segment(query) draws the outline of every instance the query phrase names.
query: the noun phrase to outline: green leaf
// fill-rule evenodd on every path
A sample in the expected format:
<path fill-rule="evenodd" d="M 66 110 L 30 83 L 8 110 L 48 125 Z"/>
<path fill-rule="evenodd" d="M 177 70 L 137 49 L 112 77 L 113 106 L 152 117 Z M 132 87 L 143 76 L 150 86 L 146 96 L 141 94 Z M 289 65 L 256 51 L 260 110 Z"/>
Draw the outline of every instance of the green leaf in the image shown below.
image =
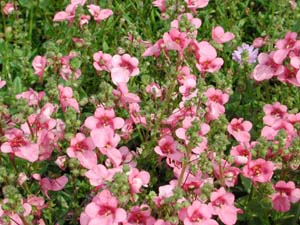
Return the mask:
<path fill-rule="evenodd" d="M 22 82 L 20 78 L 20 77 L 17 76 L 14 80 L 13 82 L 12 89 L 13 87 L 13 92 L 16 93 L 21 93 L 22 91 Z"/>

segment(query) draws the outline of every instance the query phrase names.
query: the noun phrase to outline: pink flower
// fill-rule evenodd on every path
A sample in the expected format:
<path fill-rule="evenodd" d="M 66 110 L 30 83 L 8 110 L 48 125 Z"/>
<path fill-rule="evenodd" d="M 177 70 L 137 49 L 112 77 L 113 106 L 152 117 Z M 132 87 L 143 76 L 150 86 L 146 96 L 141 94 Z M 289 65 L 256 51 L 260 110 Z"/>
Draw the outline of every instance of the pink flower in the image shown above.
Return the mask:
<path fill-rule="evenodd" d="M 154 149 L 155 152 L 162 157 L 167 157 L 179 160 L 182 155 L 177 149 L 177 147 L 178 143 L 176 142 L 175 141 L 172 136 L 168 135 L 165 135 L 159 140 L 158 145 Z"/>
<path fill-rule="evenodd" d="M 154 5 L 154 6 L 159 8 L 162 13 L 164 13 L 166 10 L 166 5 L 165 1 L 167 0 L 156 0 L 151 3 Z"/>
<path fill-rule="evenodd" d="M 184 225 L 218 225 L 217 221 L 211 219 L 213 212 L 213 208 L 209 205 L 204 204 L 197 200 L 196 200 L 186 209 L 181 209 L 179 213 L 179 219 L 184 222 Z"/>
<path fill-rule="evenodd" d="M 13 3 L 8 2 L 7 4 L 6 2 L 6 4 L 3 9 L 2 9 L 4 14 L 8 15 L 12 13 L 12 12 L 16 10 L 16 9 Z"/>
<path fill-rule="evenodd" d="M 234 118 L 230 123 L 227 128 L 228 132 L 238 141 L 240 142 L 247 143 L 250 141 L 250 135 L 249 131 L 250 131 L 252 127 L 252 123 L 248 121 L 243 121 L 243 118 L 239 118 L 239 119 Z"/>
<path fill-rule="evenodd" d="M 153 82 L 151 83 L 150 84 L 146 86 L 146 91 L 147 93 L 152 95 L 155 98 L 162 97 L 162 90 L 158 84 Z"/>
<path fill-rule="evenodd" d="M 68 5 L 67 6 L 65 10 L 66 11 L 61 11 L 55 14 L 54 18 L 53 19 L 54 22 L 59 22 L 67 20 L 70 26 L 72 24 L 75 17 L 77 6 L 78 8 L 78 4 L 72 3 Z"/>
<path fill-rule="evenodd" d="M 70 60 L 78 55 L 72 51 L 69 55 L 61 57 L 60 59 L 61 67 L 59 72 L 62 78 L 67 81 L 71 79 L 77 79 L 81 76 L 81 72 L 80 68 L 72 68 L 70 64 Z"/>
<path fill-rule="evenodd" d="M 118 201 L 116 197 L 112 196 L 110 192 L 108 190 L 104 190 L 99 193 L 93 198 L 92 202 L 87 205 L 83 213 L 81 213 L 80 220 L 80 224 L 83 225 L 117 225 L 122 222 L 123 222 L 127 219 L 127 215 L 125 210 L 121 208 L 118 208 Z"/>
<path fill-rule="evenodd" d="M 47 61 L 46 63 L 46 57 L 40 56 L 36 56 L 33 61 L 32 64 L 33 67 L 35 71 L 34 74 L 38 75 L 41 78 L 38 80 L 42 81 L 44 72 L 46 65 Z"/>
<path fill-rule="evenodd" d="M 120 129 L 122 128 L 124 124 L 124 120 L 120 117 L 116 117 L 114 110 L 111 108 L 106 109 L 102 106 L 99 106 L 96 110 L 94 114 L 94 116 L 91 116 L 86 119 L 84 125 L 88 128 L 92 130 L 98 128 L 105 127 L 109 127 L 113 129 L 113 130 Z"/>
<path fill-rule="evenodd" d="M 190 41 L 187 36 L 187 33 L 178 31 L 177 29 L 173 28 L 171 28 L 169 32 L 164 33 L 163 38 L 164 43 L 167 50 L 173 50 L 178 51 L 181 57 L 183 56 L 183 53 Z"/>
<path fill-rule="evenodd" d="M 186 4 L 187 2 L 187 7 L 193 12 L 195 13 L 196 11 L 196 9 L 201 8 L 203 8 L 207 6 L 209 1 L 210 0 L 185 0 Z"/>
<path fill-rule="evenodd" d="M 92 169 L 96 164 L 97 166 L 97 157 L 96 153 L 92 151 L 95 147 L 94 143 L 90 137 L 86 138 L 84 134 L 80 133 L 77 133 L 75 137 L 71 139 L 71 146 L 67 149 L 67 153 L 69 157 L 73 158 L 77 158 L 82 166 L 88 169 Z"/>
<path fill-rule="evenodd" d="M 197 44 L 199 49 L 197 53 L 199 57 L 197 58 L 197 62 L 196 66 L 199 71 L 203 73 L 206 72 L 213 73 L 219 70 L 222 66 L 224 62 L 222 58 L 217 58 L 217 54 L 216 50 L 212 45 L 205 41 L 203 41 Z"/>
<path fill-rule="evenodd" d="M 101 164 L 98 164 L 85 173 L 85 175 L 88 179 L 89 177 L 89 181 L 92 186 L 102 186 L 106 180 L 112 180 L 110 179 L 109 178 L 109 172 L 105 166 Z"/>
<path fill-rule="evenodd" d="M 274 164 L 270 161 L 265 161 L 264 159 L 258 158 L 260 159 L 249 161 L 247 165 L 244 166 L 242 171 L 244 176 L 251 179 L 254 183 L 257 182 L 263 183 L 271 181 L 272 175 L 273 177 Z"/>
<path fill-rule="evenodd" d="M 113 11 L 109 9 L 102 9 L 98 6 L 93 4 L 91 4 L 87 6 L 88 8 L 88 10 L 94 18 L 94 20 L 98 23 L 102 22 L 101 21 L 106 19 L 112 15 L 113 15 Z"/>
<path fill-rule="evenodd" d="M 93 56 L 94 61 L 93 65 L 94 67 L 97 71 L 101 71 L 106 70 L 104 71 L 110 72 L 112 68 L 112 56 L 109 54 L 104 53 L 101 51 L 97 51 Z"/>
<path fill-rule="evenodd" d="M 138 95 L 134 94 L 135 93 L 130 93 L 128 90 L 127 84 L 125 83 L 119 83 L 117 89 L 118 90 L 113 90 L 113 95 L 117 97 L 118 97 L 119 100 L 121 105 L 126 108 L 127 108 L 127 104 L 135 103 L 139 103 L 141 101 Z"/>
<path fill-rule="evenodd" d="M 124 225 L 139 225 L 137 224 L 146 225 L 154 225 L 155 221 L 155 220 L 151 215 L 151 210 L 149 206 L 145 204 L 140 205 L 142 206 L 133 206 L 130 210 L 127 221 Z"/>
<path fill-rule="evenodd" d="M 240 144 L 231 148 L 230 155 L 234 157 L 234 160 L 237 165 L 241 165 L 249 163 L 248 162 L 251 158 L 251 152 L 248 146 L 248 144 L 244 143 L 242 144 Z"/>
<path fill-rule="evenodd" d="M 271 52 L 269 55 L 265 53 L 260 53 L 258 57 L 258 61 L 259 63 L 254 69 L 254 70 L 251 75 L 256 81 L 261 81 L 270 79 L 274 76 L 279 76 L 277 75 L 283 74 L 284 70 L 284 66 L 276 63 L 274 60 L 274 53 L 276 52 Z"/>
<path fill-rule="evenodd" d="M 161 50 L 165 48 L 163 39 L 159 39 L 161 40 L 158 40 L 155 44 L 148 47 L 142 55 L 144 57 L 151 56 L 155 56 L 157 58 L 160 54 Z"/>
<path fill-rule="evenodd" d="M 37 144 L 33 144 L 28 141 L 25 136 L 23 131 L 15 128 L 13 128 L 6 133 L 5 136 L 7 138 L 7 142 L 4 142 L 1 146 L 1 151 L 4 153 L 11 153 L 19 157 L 27 160 L 30 162 L 34 162 L 38 160 L 39 154 L 39 147 Z"/>
<path fill-rule="evenodd" d="M 16 99 L 18 99 L 22 98 L 26 100 L 29 106 L 38 106 L 39 104 L 39 103 L 45 95 L 45 92 L 42 91 L 38 93 L 34 91 L 34 90 L 30 88 L 29 91 L 23 92 L 17 95 L 16 94 Z"/>
<path fill-rule="evenodd" d="M 233 194 L 228 192 L 227 193 L 223 186 L 220 189 L 216 191 L 211 193 L 210 198 L 211 204 L 214 210 L 214 214 L 218 215 L 221 221 L 226 225 L 233 225 L 236 223 L 237 219 L 237 213 L 241 210 L 237 208 L 234 205 L 234 198 L 235 198 Z"/>
<path fill-rule="evenodd" d="M 129 171 L 128 179 L 130 186 L 130 190 L 131 194 L 138 193 L 140 193 L 140 188 L 141 190 L 142 186 L 146 187 L 150 180 L 150 175 L 148 172 L 144 171 L 137 171 L 139 170 L 135 168 L 131 168 L 130 173 Z"/>
<path fill-rule="evenodd" d="M 222 43 L 228 42 L 235 38 L 235 35 L 233 33 L 229 32 L 226 32 L 225 34 L 223 27 L 219 26 L 212 28 L 212 38 L 215 42 L 219 44 L 224 44 Z"/>
<path fill-rule="evenodd" d="M 64 175 L 60 177 L 55 179 L 45 178 L 43 178 L 40 180 L 40 184 L 43 191 L 48 198 L 49 198 L 48 191 L 59 191 L 63 189 L 67 183 L 68 182 L 68 178 Z"/>
<path fill-rule="evenodd" d="M 122 160 L 122 156 L 119 150 L 117 149 L 116 148 L 120 141 L 120 137 L 119 135 L 114 133 L 114 129 L 113 131 L 110 127 L 102 127 L 104 128 L 94 129 L 91 132 L 91 137 L 95 145 L 99 148 L 100 152 L 108 157 L 113 163 L 115 167 L 117 167 L 121 164 Z"/>
<path fill-rule="evenodd" d="M 4 87 L 6 85 L 6 81 L 5 80 L 1 80 L 1 76 L 0 78 L 0 89 Z"/>
<path fill-rule="evenodd" d="M 88 15 L 81 15 L 79 19 L 80 19 L 80 27 L 82 30 L 83 26 L 83 25 L 88 24 L 90 20 L 91 17 Z"/>
<path fill-rule="evenodd" d="M 138 75 L 140 71 L 138 67 L 139 62 L 137 58 L 133 57 L 132 58 L 129 54 L 125 54 L 123 55 L 115 55 L 113 56 L 111 61 L 112 65 L 111 74 L 112 80 L 115 85 L 117 85 L 120 83 L 126 83 L 128 82 L 130 77 Z"/>
<path fill-rule="evenodd" d="M 191 33 L 196 36 L 197 34 L 197 29 L 199 29 L 202 23 L 202 21 L 198 18 L 194 18 L 192 14 L 190 13 L 184 13 L 186 14 L 182 14 L 177 17 L 177 20 L 173 20 L 171 23 L 171 27 L 176 29 L 179 30 L 180 30 L 180 26 L 179 26 L 181 21 L 183 21 L 183 19 L 187 19 L 192 27 L 195 29 L 195 30 Z M 192 32 L 188 30 L 189 34 L 190 33 Z"/>
<path fill-rule="evenodd" d="M 282 119 L 286 119 L 288 115 L 286 106 L 279 103 L 280 102 L 276 102 L 271 105 L 270 104 L 266 104 L 263 108 L 265 115 L 263 118 L 264 125 L 265 124 L 270 126 L 274 125 L 275 122 Z"/>
<path fill-rule="evenodd" d="M 259 48 L 263 47 L 266 43 L 269 37 L 267 36 L 265 37 L 259 37 L 254 39 L 252 44 L 254 47 L 255 48 Z"/>
<path fill-rule="evenodd" d="M 71 107 L 72 108 L 77 112 L 79 113 L 80 112 L 79 107 L 79 105 L 76 99 L 71 97 L 73 97 L 73 92 L 72 88 L 68 87 L 64 87 L 61 85 L 58 86 L 59 92 L 59 97 L 60 103 L 62 107 L 63 112 L 65 112 L 67 107 Z"/>
<path fill-rule="evenodd" d="M 293 181 L 286 182 L 281 180 L 279 181 L 278 181 L 274 187 L 274 188 L 276 191 L 276 193 L 272 195 L 272 200 L 273 208 L 278 211 L 282 212 L 286 212 L 290 210 L 290 203 L 295 203 L 299 201 L 300 199 L 300 190 L 299 188 L 295 188 L 295 185 Z"/>

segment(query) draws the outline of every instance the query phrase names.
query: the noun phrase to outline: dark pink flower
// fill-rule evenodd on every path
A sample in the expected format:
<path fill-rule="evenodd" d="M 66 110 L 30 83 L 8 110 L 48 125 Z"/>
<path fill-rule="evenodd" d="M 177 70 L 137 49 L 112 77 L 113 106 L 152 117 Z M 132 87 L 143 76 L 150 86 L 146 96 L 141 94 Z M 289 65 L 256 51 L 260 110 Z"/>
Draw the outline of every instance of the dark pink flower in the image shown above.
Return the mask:
<path fill-rule="evenodd" d="M 154 225 L 155 221 L 155 220 L 151 215 L 151 210 L 149 206 L 145 204 L 140 205 L 142 206 L 133 206 L 128 214 L 127 224 L 126 222 L 125 225 Z"/>
<path fill-rule="evenodd" d="M 270 161 L 266 161 L 263 159 L 259 158 L 259 159 L 249 161 L 247 165 L 244 166 L 242 172 L 244 176 L 251 179 L 254 183 L 256 182 L 265 183 L 271 181 L 271 179 L 273 175 L 274 168 L 274 164 Z"/>

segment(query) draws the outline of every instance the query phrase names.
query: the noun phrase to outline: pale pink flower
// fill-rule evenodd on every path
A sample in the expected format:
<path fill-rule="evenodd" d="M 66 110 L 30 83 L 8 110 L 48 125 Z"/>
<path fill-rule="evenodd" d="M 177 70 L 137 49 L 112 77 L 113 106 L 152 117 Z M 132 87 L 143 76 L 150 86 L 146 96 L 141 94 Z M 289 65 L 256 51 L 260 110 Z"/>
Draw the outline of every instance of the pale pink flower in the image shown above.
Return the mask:
<path fill-rule="evenodd" d="M 67 157 L 66 155 L 61 155 L 63 156 L 58 156 L 56 160 L 55 159 L 55 163 L 60 169 L 65 170 L 66 167 Z"/>
<path fill-rule="evenodd" d="M 171 28 L 169 32 L 164 33 L 163 37 L 163 41 L 167 50 L 174 50 L 179 52 L 181 58 L 183 55 L 183 53 L 190 41 L 190 39 L 188 39 L 187 33 L 178 31 L 177 29 L 173 28 Z"/>
<path fill-rule="evenodd" d="M 199 8 L 203 8 L 207 6 L 209 1 L 210 0 L 185 0 L 186 3 L 188 8 L 194 13 L 196 13 L 196 10 Z"/>
<path fill-rule="evenodd" d="M 77 6 L 78 8 L 78 4 L 72 3 L 68 5 L 67 4 L 65 11 L 60 11 L 56 13 L 53 19 L 54 22 L 59 22 L 67 20 L 70 26 L 73 22 L 75 17 Z"/>
<path fill-rule="evenodd" d="M 197 62 L 196 66 L 198 70 L 202 73 L 209 72 L 209 73 L 213 73 L 219 70 L 222 66 L 224 62 L 222 58 L 218 58 L 217 55 L 216 49 L 209 43 L 205 41 L 203 41 L 197 44 L 199 49 L 197 53 L 197 55 L 200 57 L 197 57 Z"/>
<path fill-rule="evenodd" d="M 85 208 L 84 212 L 81 213 L 80 220 L 80 224 L 83 225 L 105 225 L 117 225 L 122 222 L 125 222 L 127 218 L 127 214 L 125 210 L 121 208 L 118 208 L 118 201 L 116 197 L 112 196 L 112 194 L 107 190 L 103 190 L 94 197 L 91 203 L 88 204 Z"/>
<path fill-rule="evenodd" d="M 93 186 L 102 186 L 105 182 L 107 180 L 113 180 L 109 178 L 109 172 L 105 166 L 101 164 L 98 164 L 85 173 L 85 175 L 89 180 L 90 184 Z"/>
<path fill-rule="evenodd" d="M 88 8 L 88 10 L 93 17 L 96 22 L 99 23 L 103 20 L 104 20 L 111 16 L 112 14 L 113 16 L 113 11 L 109 9 L 102 9 L 98 6 L 93 4 L 91 4 L 87 6 Z"/>
<path fill-rule="evenodd" d="M 9 3 L 6 3 L 3 9 L 2 9 L 4 14 L 8 15 L 12 13 L 12 12 L 16 10 L 16 9 L 13 3 L 7 2 Z"/>
<path fill-rule="evenodd" d="M 227 130 L 236 140 L 240 142 L 247 143 L 249 142 L 251 137 L 249 131 L 250 131 L 252 127 L 252 123 L 249 121 L 243 121 L 245 120 L 242 118 L 237 119 L 235 118 L 231 120 L 231 121 L 227 128 Z"/>
<path fill-rule="evenodd" d="M 151 95 L 155 98 L 162 97 L 162 90 L 158 84 L 153 82 L 151 83 L 150 84 L 146 86 L 146 92 Z"/>
<path fill-rule="evenodd" d="M 183 13 L 185 14 L 180 14 L 177 18 L 177 19 L 172 21 L 171 23 L 171 27 L 177 29 L 177 30 L 181 30 L 180 27 L 180 22 L 184 19 L 182 18 L 186 18 L 189 22 L 191 26 L 192 28 L 193 26 L 194 30 L 192 33 L 190 30 L 187 30 L 187 31 L 195 36 L 197 35 L 197 29 L 199 29 L 202 23 L 202 21 L 198 18 L 194 18 L 192 14 L 190 13 Z M 186 30 L 186 27 L 185 28 Z"/>
<path fill-rule="evenodd" d="M 211 204 L 213 208 L 214 212 L 214 214 L 218 215 L 221 221 L 226 225 L 233 225 L 236 223 L 237 219 L 237 213 L 242 211 L 241 210 L 235 207 L 234 204 L 234 200 L 235 198 L 233 194 L 225 191 L 224 187 L 221 187 L 220 189 L 216 191 L 211 193 L 210 198 Z"/>
<path fill-rule="evenodd" d="M 265 115 L 263 118 L 263 123 L 269 126 L 275 125 L 274 124 L 275 122 L 282 119 L 286 119 L 288 115 L 286 106 L 279 103 L 280 102 L 276 102 L 271 105 L 272 104 L 266 104 L 263 108 Z"/>
<path fill-rule="evenodd" d="M 63 189 L 68 182 L 68 180 L 67 176 L 64 175 L 55 179 L 51 179 L 47 177 L 48 178 L 43 178 L 40 180 L 40 184 L 43 191 L 48 198 L 49 198 L 48 191 L 59 191 Z"/>
<path fill-rule="evenodd" d="M 134 94 L 135 93 L 130 93 L 128 90 L 127 84 L 125 83 L 119 83 L 117 89 L 118 90 L 113 90 L 113 95 L 117 97 L 118 97 L 119 101 L 120 101 L 120 105 L 121 105 L 126 108 L 127 108 L 127 105 L 133 103 L 139 103 L 141 101 L 138 95 Z"/>
<path fill-rule="evenodd" d="M 229 32 L 224 32 L 224 31 L 223 27 L 219 26 L 212 28 L 212 38 L 215 42 L 219 44 L 224 44 L 222 43 L 228 42 L 235 38 L 235 35 L 233 33 Z"/>
<path fill-rule="evenodd" d="M 100 105 L 95 111 L 94 116 L 91 116 L 86 119 L 84 125 L 88 128 L 92 130 L 98 128 L 105 127 L 109 127 L 113 129 L 113 130 L 120 129 L 123 127 L 124 123 L 124 119 L 123 119 L 120 117 L 116 117 L 115 112 L 113 109 L 114 108 L 109 108 L 105 109 L 104 107 Z"/>
<path fill-rule="evenodd" d="M 259 37 L 254 39 L 252 44 L 254 48 L 260 48 L 264 46 L 267 42 L 267 41 L 269 38 L 269 36 L 264 36 L 266 37 Z"/>
<path fill-rule="evenodd" d="M 18 99 L 22 98 L 26 100 L 29 106 L 38 106 L 39 104 L 39 103 L 45 95 L 45 92 L 41 91 L 42 92 L 35 92 L 31 87 L 28 91 L 20 93 L 21 94 L 16 95 L 16 99 Z"/>
<path fill-rule="evenodd" d="M 244 176 L 250 179 L 255 183 L 257 182 L 262 183 L 270 182 L 273 175 L 274 168 L 274 164 L 270 161 L 266 161 L 263 159 L 259 158 L 259 159 L 249 161 L 243 168 L 242 172 Z"/>
<path fill-rule="evenodd" d="M 99 149 L 101 153 L 105 155 L 111 160 L 115 167 L 117 167 L 121 164 L 122 160 L 122 156 L 119 150 L 117 149 L 116 148 L 120 141 L 120 137 L 119 135 L 114 133 L 114 130 L 109 127 L 101 127 L 103 128 L 93 129 L 91 132 L 91 137 L 94 143 Z"/>
<path fill-rule="evenodd" d="M 38 80 L 42 81 L 47 61 L 46 62 L 46 57 L 40 56 L 36 56 L 33 60 L 32 65 L 34 69 L 34 74 L 38 75 L 41 78 Z"/>
<path fill-rule="evenodd" d="M 80 112 L 79 107 L 79 105 L 76 99 L 74 98 L 73 97 L 73 92 L 72 88 L 68 87 L 64 87 L 61 85 L 58 86 L 59 94 L 59 98 L 60 102 L 63 112 L 65 112 L 67 107 L 71 107 L 72 108 L 77 112 L 79 113 Z"/>
<path fill-rule="evenodd" d="M 275 52 L 271 52 L 270 54 L 264 53 L 260 53 L 258 56 L 258 60 L 259 64 L 255 67 L 253 73 L 252 71 L 251 77 L 255 79 L 257 81 L 261 81 L 270 79 L 274 76 L 277 76 L 284 73 L 284 66 L 276 63 L 273 58 Z"/>
<path fill-rule="evenodd" d="M 139 170 L 135 168 L 131 168 L 131 169 L 128 175 L 128 181 L 130 185 L 130 190 L 131 194 L 140 193 L 142 187 L 147 187 L 148 184 L 150 180 L 150 175 L 148 172 L 144 171 L 139 171 Z"/>
<path fill-rule="evenodd" d="M 111 73 L 111 77 L 114 84 L 117 85 L 120 83 L 126 83 L 129 81 L 130 77 L 138 75 L 140 71 L 138 67 L 139 62 L 137 58 L 133 57 L 132 58 L 129 54 L 125 54 L 123 55 L 115 55 L 113 56 L 111 61 L 112 65 Z"/>
<path fill-rule="evenodd" d="M 130 117 L 135 124 L 141 124 L 145 126 L 147 125 L 146 118 L 140 114 L 140 107 L 138 103 L 130 103 L 129 106 L 129 111 Z"/>
<path fill-rule="evenodd" d="M 180 220 L 183 221 L 184 225 L 218 225 L 217 221 L 211 218 L 213 214 L 213 208 L 209 205 L 204 204 L 197 200 L 195 200 L 192 204 L 192 205 L 187 208 L 184 208 L 179 211 L 179 215 L 178 215 Z"/>
<path fill-rule="evenodd" d="M 80 27 L 82 30 L 83 26 L 83 25 L 88 24 L 90 20 L 91 17 L 88 15 L 83 15 L 85 14 L 81 15 L 79 19 L 80 19 Z"/>
<path fill-rule="evenodd" d="M 101 51 L 97 51 L 93 56 L 94 61 L 93 65 L 94 67 L 97 71 L 101 71 L 106 70 L 104 71 L 110 72 L 112 68 L 112 56 L 109 54 L 104 53 Z"/>
<path fill-rule="evenodd" d="M 6 85 L 6 81 L 1 79 L 1 76 L 0 79 L 0 89 L 4 87 Z"/>
<path fill-rule="evenodd" d="M 276 192 L 272 196 L 272 204 L 274 209 L 281 212 L 286 212 L 290 210 L 290 207 L 291 203 L 295 203 L 299 201 L 300 199 L 300 189 L 295 187 L 295 185 L 293 181 L 286 182 L 281 180 L 279 181 L 278 181 L 274 187 L 274 188 Z"/>
<path fill-rule="evenodd" d="M 166 0 L 156 0 L 151 3 L 154 5 L 154 6 L 159 8 L 162 13 L 166 12 Z"/>
<path fill-rule="evenodd" d="M 151 56 L 155 56 L 156 58 L 159 57 L 161 50 L 163 50 L 165 48 L 164 41 L 165 40 L 161 39 L 159 40 L 154 44 L 148 47 L 142 55 L 144 57 Z"/>
<path fill-rule="evenodd" d="M 71 79 L 78 79 L 81 75 L 81 71 L 79 68 L 75 68 L 75 69 L 71 67 L 70 62 L 71 59 L 77 56 L 77 54 L 71 52 L 69 55 L 61 57 L 60 59 L 61 67 L 59 72 L 62 78 L 67 81 Z"/>

